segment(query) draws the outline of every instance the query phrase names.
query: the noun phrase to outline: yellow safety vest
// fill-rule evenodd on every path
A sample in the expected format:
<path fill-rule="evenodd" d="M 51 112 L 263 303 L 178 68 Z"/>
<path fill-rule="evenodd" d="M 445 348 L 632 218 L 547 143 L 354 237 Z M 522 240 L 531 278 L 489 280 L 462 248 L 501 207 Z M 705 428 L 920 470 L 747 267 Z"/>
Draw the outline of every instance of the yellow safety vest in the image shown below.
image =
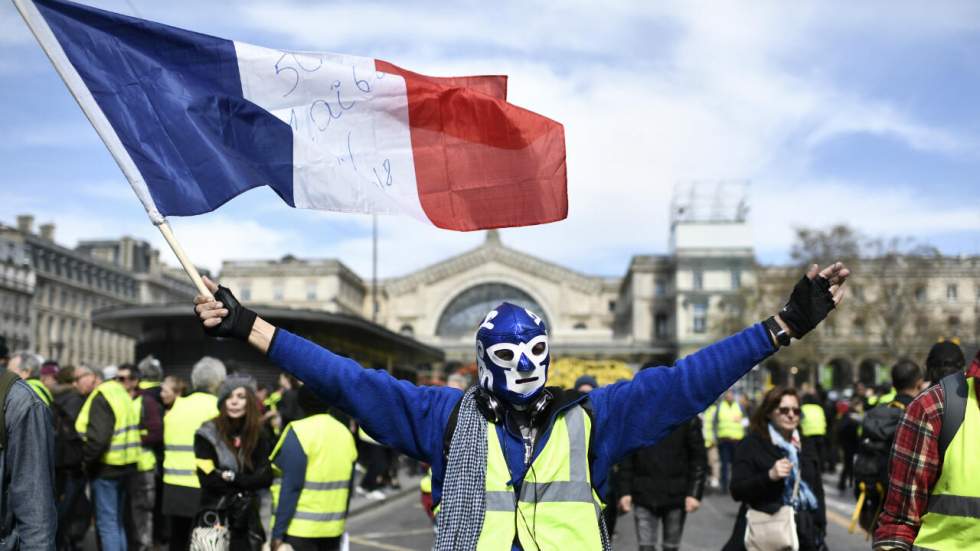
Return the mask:
<path fill-rule="evenodd" d="M 162 383 L 155 381 L 140 381 L 138 384 L 138 388 L 144 390 L 160 387 Z"/>
<path fill-rule="evenodd" d="M 163 482 L 166 484 L 196 488 L 200 487 L 197 475 L 194 451 L 194 434 L 201 425 L 218 415 L 217 396 L 202 392 L 196 392 L 184 397 L 177 398 L 169 412 L 164 416 L 164 442 L 165 450 L 163 466 Z"/>
<path fill-rule="evenodd" d="M 711 405 L 704 411 L 704 421 L 702 425 L 702 433 L 706 448 L 710 448 L 716 444 L 713 426 L 714 415 L 717 405 Z"/>
<path fill-rule="evenodd" d="M 278 404 L 282 398 L 282 391 L 278 390 L 269 395 L 263 402 L 266 407 L 274 411 L 277 410 Z"/>
<path fill-rule="evenodd" d="M 740 440 L 744 437 L 743 414 L 738 402 L 729 403 L 723 399 L 717 406 L 714 419 L 717 420 L 716 430 L 718 439 Z"/>
<path fill-rule="evenodd" d="M 153 471 L 156 466 L 156 458 L 153 450 L 148 447 L 142 445 L 137 463 L 138 472 L 144 472 Z M 146 435 L 147 431 L 142 422 L 142 395 L 138 395 L 134 400 L 135 407 L 140 416 L 140 430 L 139 432 L 141 437 Z"/>
<path fill-rule="evenodd" d="M 486 508 L 477 547 L 478 551 L 500 550 L 509 551 L 516 535 L 524 551 L 563 549 L 602 550 L 599 518 L 603 505 L 592 487 L 588 458 L 591 424 L 589 417 L 580 406 L 576 405 L 560 414 L 553 426 L 548 442 L 532 463 L 521 486 L 519 496 L 515 496 L 515 489 L 510 483 L 511 477 L 494 424 L 488 422 L 487 439 Z"/>
<path fill-rule="evenodd" d="M 976 477 L 976 461 L 980 454 L 980 407 L 977 400 L 974 378 L 967 378 L 967 403 L 963 421 L 944 454 L 941 473 L 931 492 L 927 513 L 921 517 L 921 524 L 912 548 L 921 550 L 975 549 L 980 539 L 980 477 Z"/>
<path fill-rule="evenodd" d="M 353 466 L 357 458 L 356 444 L 348 428 L 328 414 L 318 414 L 290 423 L 285 429 L 270 457 L 273 462 L 291 429 L 294 432 L 307 457 L 307 465 L 303 488 L 300 493 L 295 512 L 286 529 L 287 535 L 303 538 L 322 538 L 339 536 L 344 533 Z M 275 526 L 275 516 L 281 489 L 281 471 L 273 464 L 276 477 L 271 489 L 273 517 L 271 523 Z"/>
<path fill-rule="evenodd" d="M 27 379 L 25 382 L 33 389 L 47 406 L 51 405 L 53 399 L 51 393 L 43 383 L 38 379 Z"/>
<path fill-rule="evenodd" d="M 824 409 L 819 404 L 803 404 L 801 408 L 802 412 L 802 418 L 800 424 L 801 433 L 804 437 L 817 436 L 825 436 L 827 425 Z"/>
<path fill-rule="evenodd" d="M 896 389 L 893 386 L 889 392 L 879 397 L 877 403 L 882 404 L 888 404 L 895 400 L 897 393 Z"/>
<path fill-rule="evenodd" d="M 99 395 L 103 396 L 112 410 L 114 417 L 114 429 L 109 447 L 102 457 L 101 462 L 106 465 L 121 466 L 137 463 L 140 447 L 139 423 L 140 419 L 139 411 L 134 405 L 134 401 L 124 387 L 113 379 L 102 383 L 88 396 L 75 423 L 76 432 L 84 438 L 88 428 L 91 406 L 94 399 Z"/>

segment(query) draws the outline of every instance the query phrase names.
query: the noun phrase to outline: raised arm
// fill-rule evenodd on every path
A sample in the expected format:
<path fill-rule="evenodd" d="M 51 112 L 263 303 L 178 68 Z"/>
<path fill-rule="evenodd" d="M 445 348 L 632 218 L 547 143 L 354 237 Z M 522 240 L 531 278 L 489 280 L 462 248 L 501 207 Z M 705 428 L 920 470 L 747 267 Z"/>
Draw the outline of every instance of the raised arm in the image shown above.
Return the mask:
<path fill-rule="evenodd" d="M 844 291 L 843 286 L 849 272 L 843 264 L 836 263 L 819 272 L 815 264 L 797 284 L 787 305 L 770 320 L 752 326 L 676 362 L 674 367 L 642 370 L 633 380 L 596 389 L 590 395 L 595 423 L 597 468 L 613 464 L 635 449 L 654 444 L 680 423 L 702 412 L 720 395 L 753 367 L 775 352 L 779 345 L 779 333 L 783 332 L 790 337 L 800 338 L 819 324 L 842 299 Z"/>
<path fill-rule="evenodd" d="M 405 381 L 398 380 L 383 371 L 364 368 L 353 360 L 338 355 L 314 343 L 273 326 L 240 304 L 230 291 L 204 278 L 214 297 L 195 297 L 196 311 L 209 335 L 235 338 L 247 341 L 282 368 L 308 385 L 322 400 L 352 416 L 374 437 L 384 444 L 398 449 L 411 457 L 431 463 L 433 454 L 441 454 L 444 428 L 455 405 L 462 395 L 460 391 L 444 387 L 419 387 Z"/>

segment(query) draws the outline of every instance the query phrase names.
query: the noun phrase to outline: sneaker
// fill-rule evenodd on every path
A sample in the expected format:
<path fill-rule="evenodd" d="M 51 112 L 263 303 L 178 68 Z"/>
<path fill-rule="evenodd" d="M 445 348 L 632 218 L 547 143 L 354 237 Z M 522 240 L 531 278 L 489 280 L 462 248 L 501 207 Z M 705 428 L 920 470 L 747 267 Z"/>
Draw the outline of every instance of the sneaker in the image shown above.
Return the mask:
<path fill-rule="evenodd" d="M 365 495 L 366 499 L 373 501 L 378 501 L 385 500 L 388 496 L 379 490 L 373 490 L 375 491 L 369 492 Z"/>
<path fill-rule="evenodd" d="M 355 486 L 355 495 L 363 497 L 367 496 L 368 492 L 365 490 L 360 486 Z"/>

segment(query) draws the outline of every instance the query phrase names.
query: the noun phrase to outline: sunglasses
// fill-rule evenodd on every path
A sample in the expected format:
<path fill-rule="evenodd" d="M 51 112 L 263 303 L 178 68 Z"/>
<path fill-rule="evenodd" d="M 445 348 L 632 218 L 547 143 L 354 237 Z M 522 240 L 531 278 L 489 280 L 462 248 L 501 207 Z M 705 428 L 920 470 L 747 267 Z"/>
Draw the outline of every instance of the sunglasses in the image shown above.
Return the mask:
<path fill-rule="evenodd" d="M 792 412 L 796 417 L 800 417 L 802 412 L 801 408 L 780 407 L 776 409 L 780 414 L 788 416 Z"/>
<path fill-rule="evenodd" d="M 132 380 L 134 380 L 134 377 L 130 376 L 116 376 L 114 379 L 118 382 L 124 382 Z"/>

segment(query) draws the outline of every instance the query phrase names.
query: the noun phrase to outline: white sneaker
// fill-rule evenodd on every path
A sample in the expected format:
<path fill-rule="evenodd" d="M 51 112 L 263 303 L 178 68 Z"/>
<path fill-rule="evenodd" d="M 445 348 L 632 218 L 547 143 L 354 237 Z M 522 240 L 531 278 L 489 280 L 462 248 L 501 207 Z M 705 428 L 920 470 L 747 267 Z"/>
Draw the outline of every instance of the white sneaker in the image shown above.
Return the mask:
<path fill-rule="evenodd" d="M 361 496 L 363 497 L 368 495 L 368 492 L 358 485 L 359 486 L 355 486 L 355 493 L 357 496 Z"/>
<path fill-rule="evenodd" d="M 385 500 L 388 496 L 379 490 L 374 490 L 374 491 L 367 493 L 365 497 L 369 500 L 378 501 Z"/>

